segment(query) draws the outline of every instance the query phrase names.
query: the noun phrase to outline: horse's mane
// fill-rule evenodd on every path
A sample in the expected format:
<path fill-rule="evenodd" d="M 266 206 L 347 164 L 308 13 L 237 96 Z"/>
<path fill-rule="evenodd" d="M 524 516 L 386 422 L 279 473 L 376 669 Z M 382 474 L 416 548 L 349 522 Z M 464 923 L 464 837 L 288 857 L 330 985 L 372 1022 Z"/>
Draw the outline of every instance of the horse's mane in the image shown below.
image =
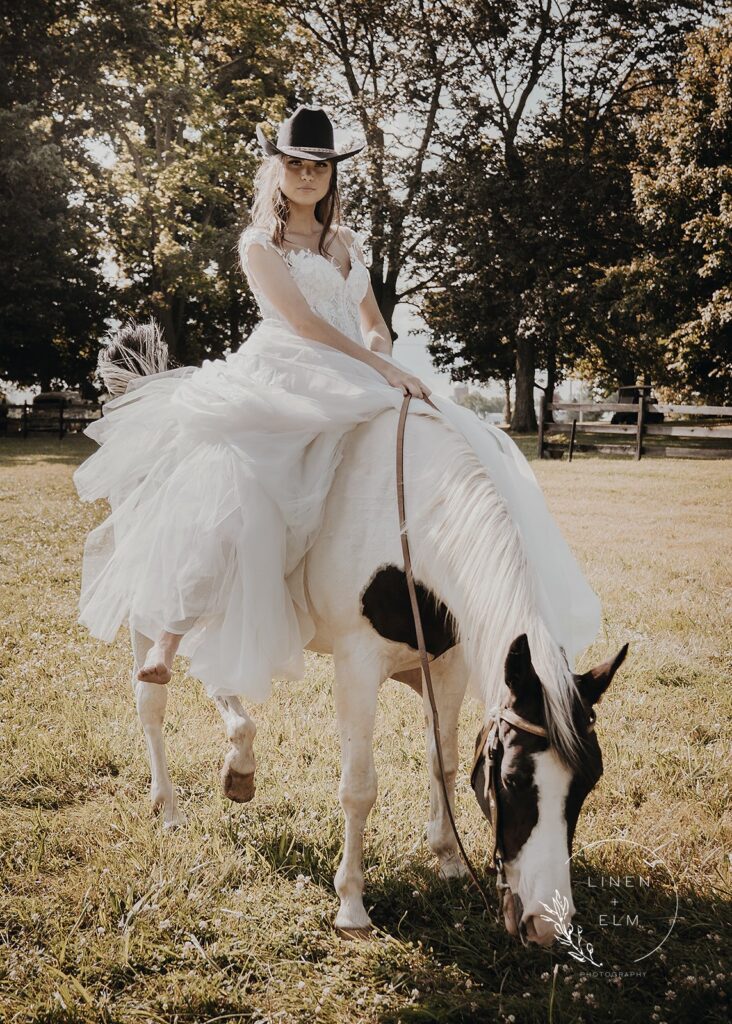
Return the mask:
<path fill-rule="evenodd" d="M 574 723 L 573 710 L 578 695 L 575 680 L 560 645 L 551 635 L 539 611 L 534 576 L 518 529 L 486 470 L 469 445 L 456 432 L 450 431 L 440 446 L 436 472 L 425 490 L 429 496 L 414 518 L 426 547 L 420 552 L 423 567 L 428 560 L 449 584 L 450 594 L 443 595 L 450 606 L 473 678 L 479 680 L 486 709 L 500 703 L 505 693 L 504 664 L 511 643 L 524 632 L 528 637 L 533 666 L 542 683 L 545 714 L 551 743 L 566 762 L 574 766 L 580 764 L 581 742 Z"/>

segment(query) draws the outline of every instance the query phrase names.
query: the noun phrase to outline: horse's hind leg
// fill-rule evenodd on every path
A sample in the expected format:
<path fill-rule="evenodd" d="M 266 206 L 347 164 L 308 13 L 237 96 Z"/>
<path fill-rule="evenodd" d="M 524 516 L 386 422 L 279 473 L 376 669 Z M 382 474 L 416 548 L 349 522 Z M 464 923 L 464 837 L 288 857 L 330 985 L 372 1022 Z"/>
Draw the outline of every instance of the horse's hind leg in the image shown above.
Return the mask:
<path fill-rule="evenodd" d="M 450 806 L 454 810 L 455 781 L 459 762 L 458 735 L 458 719 L 468 680 L 468 671 L 459 648 L 454 648 L 430 665 L 440 726 L 441 743 L 446 784 Z M 430 817 L 427 827 L 427 836 L 429 844 L 439 861 L 439 873 L 444 878 L 464 876 L 468 871 L 462 861 L 450 823 L 443 790 L 430 712 L 426 717 L 426 737 L 430 774 Z"/>
<path fill-rule="evenodd" d="M 225 758 L 221 773 L 221 781 L 225 797 L 236 802 L 248 802 L 253 798 L 255 790 L 254 780 L 255 764 L 253 745 L 256 732 L 256 725 L 236 696 L 216 697 L 215 702 L 224 722 L 227 737 L 232 745 Z"/>
<path fill-rule="evenodd" d="M 151 771 L 151 801 L 154 810 L 162 810 L 164 827 L 170 828 L 182 823 L 182 816 L 178 808 L 177 797 L 168 769 L 163 732 L 164 719 L 168 696 L 168 686 L 144 682 L 137 679 L 137 673 L 153 643 L 151 639 L 133 631 L 132 642 L 134 661 L 131 681 L 135 692 L 138 715 L 144 731 L 148 749 Z"/>
<path fill-rule="evenodd" d="M 366 934 L 372 926 L 363 903 L 364 878 L 363 867 L 363 839 L 366 820 L 377 796 L 377 782 L 373 754 L 373 733 L 379 687 L 384 678 L 377 661 L 355 643 L 350 650 L 334 651 L 335 671 L 335 699 L 341 747 L 341 775 L 339 796 L 345 817 L 345 838 L 343 856 L 335 877 L 335 887 L 340 899 L 340 907 L 334 923 L 342 937 L 354 937 Z"/>

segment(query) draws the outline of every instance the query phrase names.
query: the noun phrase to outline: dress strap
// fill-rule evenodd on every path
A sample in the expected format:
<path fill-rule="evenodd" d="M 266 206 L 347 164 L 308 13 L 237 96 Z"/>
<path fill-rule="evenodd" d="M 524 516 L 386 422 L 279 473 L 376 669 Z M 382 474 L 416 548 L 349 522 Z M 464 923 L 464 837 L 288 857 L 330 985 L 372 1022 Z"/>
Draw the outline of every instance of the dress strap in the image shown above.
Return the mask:
<path fill-rule="evenodd" d="M 250 247 L 254 244 L 259 244 L 276 252 L 283 257 L 283 251 L 274 243 L 268 230 L 264 228 L 255 226 L 249 226 L 243 232 L 239 241 L 239 252 L 242 269 L 248 274 L 248 254 Z"/>

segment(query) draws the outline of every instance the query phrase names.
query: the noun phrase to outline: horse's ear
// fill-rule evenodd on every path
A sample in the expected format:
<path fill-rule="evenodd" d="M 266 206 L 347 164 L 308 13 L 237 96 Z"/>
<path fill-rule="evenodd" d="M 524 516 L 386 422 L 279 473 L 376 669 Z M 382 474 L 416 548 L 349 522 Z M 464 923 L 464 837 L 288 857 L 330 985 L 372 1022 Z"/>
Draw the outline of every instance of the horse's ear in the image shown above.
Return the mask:
<path fill-rule="evenodd" d="M 532 665 L 531 654 L 527 634 L 522 634 L 512 642 L 505 663 L 504 674 L 506 684 L 517 699 L 528 695 L 533 692 L 538 681 Z"/>
<path fill-rule="evenodd" d="M 628 649 L 627 642 L 614 658 L 607 661 L 580 675 L 577 681 L 580 694 L 591 704 L 598 703 L 608 688 L 615 674 L 627 655 Z"/>

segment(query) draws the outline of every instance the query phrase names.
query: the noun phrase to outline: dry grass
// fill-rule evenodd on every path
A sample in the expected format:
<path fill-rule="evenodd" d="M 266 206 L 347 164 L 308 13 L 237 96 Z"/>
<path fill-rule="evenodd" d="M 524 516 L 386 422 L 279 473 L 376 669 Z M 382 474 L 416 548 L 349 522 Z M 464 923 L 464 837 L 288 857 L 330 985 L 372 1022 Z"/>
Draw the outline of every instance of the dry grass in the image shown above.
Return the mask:
<path fill-rule="evenodd" d="M 80 555 L 85 534 L 106 512 L 77 502 L 70 473 L 93 446 L 84 438 L 0 441 L 0 499 L 2 506 L 0 687 L 3 701 L 0 783 L 0 1019 L 8 1022 L 259 1021 L 386 1022 L 450 1021 L 726 1021 L 729 968 L 723 936 L 729 908 L 725 830 L 728 820 L 730 595 L 730 472 L 724 463 L 610 461 L 597 459 L 534 464 L 550 505 L 605 604 L 604 632 L 584 663 L 597 661 L 631 640 L 630 658 L 600 708 L 599 733 L 605 756 L 605 775 L 582 815 L 577 842 L 621 834 L 662 850 L 681 891 L 681 917 L 663 950 L 648 962 L 645 977 L 608 978 L 588 974 L 562 951 L 522 950 L 482 911 L 478 897 L 463 885 L 439 883 L 423 837 L 427 783 L 419 701 L 390 681 L 382 693 L 377 739 L 380 794 L 367 834 L 367 897 L 378 931 L 368 943 L 342 943 L 331 931 L 337 903 L 331 883 L 343 836 L 337 797 L 338 758 L 328 659 L 312 656 L 304 683 L 276 685 L 274 698 L 257 710 L 258 793 L 253 804 L 241 809 L 223 801 L 216 778 L 225 747 L 217 713 L 180 669 L 174 678 L 167 733 L 172 770 L 188 820 L 184 828 L 166 835 L 147 807 L 147 757 L 131 699 L 127 636 L 106 647 L 75 625 Z M 458 814 L 469 848 L 482 863 L 489 836 L 468 787 L 467 772 L 478 712 L 465 707 Z M 669 892 L 657 893 L 660 910 L 668 909 Z"/>

